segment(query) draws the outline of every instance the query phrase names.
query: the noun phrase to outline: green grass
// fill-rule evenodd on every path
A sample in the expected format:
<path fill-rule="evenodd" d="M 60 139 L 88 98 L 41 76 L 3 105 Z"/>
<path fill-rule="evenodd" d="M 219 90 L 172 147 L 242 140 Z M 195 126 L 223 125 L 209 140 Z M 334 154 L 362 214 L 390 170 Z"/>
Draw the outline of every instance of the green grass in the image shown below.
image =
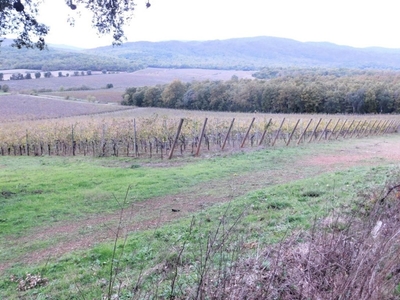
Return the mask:
<path fill-rule="evenodd" d="M 94 215 L 111 213 L 120 210 L 114 196 L 121 202 L 128 186 L 134 187 L 128 196 L 128 204 L 158 196 L 179 194 L 199 185 L 206 188 L 208 183 L 229 182 L 230 178 L 236 174 L 244 177 L 259 174 L 266 170 L 280 174 L 281 178 L 266 178 L 266 187 L 232 198 L 230 203 L 211 206 L 193 214 L 196 222 L 189 236 L 191 217 L 182 218 L 156 229 L 131 233 L 124 248 L 120 239 L 117 252 L 124 281 L 131 288 L 141 269 L 151 275 L 145 283 L 151 286 L 152 280 L 159 280 L 159 274 L 149 271 L 176 257 L 178 248 L 186 241 L 187 247 L 183 258 L 188 266 L 194 264 L 207 234 L 214 231 L 223 217 L 227 220 L 226 227 L 239 215 L 244 214 L 235 228 L 234 242 L 242 239 L 264 245 L 278 241 L 290 232 L 298 228 L 309 228 L 314 220 L 321 217 L 333 209 L 350 206 L 360 193 L 384 186 L 386 182 L 399 177 L 398 167 L 382 162 L 376 167 L 358 167 L 319 175 L 323 170 L 323 166 L 303 167 L 299 169 L 291 169 L 295 161 L 309 157 L 314 153 L 328 153 L 351 146 L 351 142 L 345 144 L 326 144 L 314 145 L 312 149 L 302 147 L 267 150 L 203 159 L 176 160 L 161 167 L 154 166 L 148 161 L 132 160 L 125 158 L 6 157 L 0 157 L 0 261 L 15 261 L 0 278 L 0 299 L 82 299 L 82 294 L 87 299 L 100 299 L 106 288 L 101 282 L 108 279 L 113 247 L 113 243 L 102 243 L 88 250 L 72 252 L 57 259 L 47 260 L 44 256 L 42 264 L 25 264 L 14 260 L 31 251 L 44 249 L 61 238 L 31 241 L 25 245 L 12 244 L 12 238 L 28 236 L 39 228 L 45 228 L 62 221 L 74 222 Z M 28 272 L 32 274 L 39 273 L 50 280 L 48 285 L 24 292 L 16 292 L 17 283 L 9 281 L 11 274 L 22 279 Z M 286 176 L 301 172 L 301 180 L 294 180 Z M 228 185 L 219 191 L 227 196 L 232 193 Z M 193 278 L 190 274 L 183 279 L 190 283 Z M 168 293 L 168 286 L 159 293 Z M 127 298 L 129 293 L 127 288 L 124 292 Z"/>
<path fill-rule="evenodd" d="M 158 196 L 178 193 L 194 185 L 216 179 L 227 178 L 234 174 L 260 170 L 267 167 L 271 169 L 281 168 L 286 164 L 293 160 L 293 152 L 298 150 L 288 148 L 283 151 L 262 151 L 249 154 L 237 154 L 230 157 L 185 161 L 180 165 L 162 168 L 146 167 L 140 167 L 140 163 L 127 164 L 127 159 L 110 158 L 106 159 L 97 159 L 50 157 L 33 158 L 29 157 L 0 157 L 0 177 L 2 181 L 0 187 L 0 205 L 2 213 L 0 227 L 1 235 L 15 235 L 28 234 L 30 230 L 35 230 L 34 225 L 47 226 L 56 221 L 81 219 L 88 215 L 111 212 L 118 209 L 118 204 L 112 197 L 122 198 L 128 186 L 133 186 L 130 201 L 137 201 Z M 304 155 L 308 152 L 303 149 Z"/>
<path fill-rule="evenodd" d="M 189 237 L 190 218 L 181 219 L 167 226 L 163 226 L 155 230 L 144 231 L 131 234 L 123 250 L 121 240 L 117 249 L 122 270 L 120 275 L 132 284 L 141 269 L 147 270 L 172 259 L 185 239 L 189 239 L 184 258 L 188 264 L 199 255 L 198 251 L 201 237 L 214 230 L 223 215 L 227 220 L 227 226 L 239 214 L 245 212 L 241 221 L 235 228 L 235 236 L 263 245 L 278 241 L 295 228 L 308 228 L 316 218 L 320 218 L 334 208 L 351 206 L 352 201 L 358 197 L 358 193 L 381 186 L 390 179 L 399 175 L 398 167 L 382 166 L 380 167 L 362 167 L 331 173 L 255 191 L 233 200 L 228 204 L 217 205 L 194 215 L 196 223 L 193 233 Z M 4 299 L 16 299 L 17 295 L 28 298 L 39 295 L 53 299 L 80 299 L 82 294 L 89 299 L 99 299 L 105 292 L 105 287 L 101 287 L 101 280 L 107 279 L 112 255 L 112 243 L 105 243 L 97 246 L 90 250 L 68 254 L 55 261 L 31 267 L 16 264 L 6 273 L 23 277 L 25 272 L 38 273 L 49 279 L 49 285 L 20 294 L 15 291 L 16 285 L 4 278 L 0 284 Z M 154 274 L 148 281 L 157 280 L 158 275 Z M 125 296 L 130 293 L 126 289 Z"/>

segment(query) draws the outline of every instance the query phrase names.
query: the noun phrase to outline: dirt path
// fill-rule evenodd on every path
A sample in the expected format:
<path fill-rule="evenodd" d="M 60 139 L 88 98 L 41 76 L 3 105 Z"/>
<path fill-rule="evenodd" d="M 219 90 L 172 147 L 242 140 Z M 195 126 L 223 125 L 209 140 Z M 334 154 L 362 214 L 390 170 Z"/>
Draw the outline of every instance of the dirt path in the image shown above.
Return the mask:
<path fill-rule="evenodd" d="M 279 170 L 265 170 L 258 172 L 247 173 L 242 176 L 233 176 L 226 180 L 216 180 L 195 186 L 184 193 L 149 199 L 133 205 L 125 210 L 123 217 L 124 229 L 130 232 L 156 227 L 205 208 L 211 205 L 228 201 L 235 197 L 246 194 L 250 191 L 281 183 L 304 178 L 330 171 L 341 170 L 358 165 L 378 165 L 383 162 L 400 162 L 400 138 L 391 138 L 386 139 L 382 138 L 376 139 L 366 139 L 345 143 L 340 150 L 329 150 L 299 159 L 294 165 L 291 161 L 286 167 Z M 77 250 L 87 249 L 95 244 L 113 239 L 120 219 L 120 213 L 97 216 L 72 223 L 64 222 L 48 228 L 39 228 L 35 234 L 7 241 L 8 246 L 29 248 L 32 242 L 37 240 L 48 241 L 50 246 L 43 250 L 32 251 L 12 261 L 0 263 L 0 274 L 15 262 L 30 264 L 59 257 L 66 253 Z"/>

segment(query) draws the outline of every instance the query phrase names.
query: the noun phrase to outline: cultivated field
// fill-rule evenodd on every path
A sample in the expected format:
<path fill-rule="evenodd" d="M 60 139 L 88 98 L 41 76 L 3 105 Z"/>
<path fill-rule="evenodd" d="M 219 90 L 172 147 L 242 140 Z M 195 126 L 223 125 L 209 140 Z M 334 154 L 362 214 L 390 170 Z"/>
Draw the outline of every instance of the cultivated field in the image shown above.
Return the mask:
<path fill-rule="evenodd" d="M 47 81 L 46 79 L 11 82 L 11 94 L 0 95 L 0 273 L 0 299 L 245 299 L 338 299 L 345 293 L 347 299 L 400 299 L 400 276 L 398 272 L 400 193 L 400 154 L 399 117 L 392 115 L 356 116 L 342 115 L 288 115 L 197 112 L 150 108 L 135 108 L 66 99 L 53 94 L 36 96 L 12 93 L 32 89 L 21 85 Z M 70 85 L 102 86 L 109 83 L 121 88 L 126 84 L 108 80 L 129 73 L 85 76 Z M 145 70 L 154 82 L 165 80 L 175 71 Z M 182 118 L 183 124 L 173 159 L 166 159 Z M 199 158 L 193 156 L 206 117 L 208 119 Z M 78 78 L 49 78 L 54 87 Z M 227 147 L 222 151 L 222 143 L 228 135 Z M 88 82 L 94 78 L 104 78 L 102 82 Z M 201 70 L 187 77 L 201 76 Z M 243 149 L 241 143 L 249 131 Z M 267 136 L 260 145 L 264 131 Z"/>
<path fill-rule="evenodd" d="M 64 75 L 69 72 L 70 77 L 58 77 L 58 72 L 52 72 L 53 77 L 49 78 L 42 77 L 38 79 L 24 80 L 19 81 L 13 80 L 7 80 L 3 82 L 10 86 L 11 91 L 23 91 L 28 92 L 32 90 L 50 89 L 53 91 L 60 91 L 61 88 L 65 89 L 79 87 L 83 85 L 93 89 L 102 89 L 109 83 L 113 84 L 115 89 L 124 89 L 128 87 L 132 87 L 149 86 L 169 83 L 174 80 L 178 79 L 184 82 L 190 82 L 194 80 L 229 80 L 234 74 L 240 78 L 252 78 L 250 71 L 207 70 L 189 69 L 168 69 L 148 68 L 131 73 L 125 73 L 105 74 L 93 73 L 93 75 L 77 76 L 71 76 L 74 71 L 62 71 Z M 24 70 L 18 70 L 24 75 Z M 122 100 L 120 97 L 118 101 Z M 0 71 L 0 73 L 5 71 Z"/>
<path fill-rule="evenodd" d="M 337 115 L 331 116 L 259 114 L 196 112 L 154 108 L 129 108 L 121 106 L 79 102 L 57 98 L 41 98 L 25 95 L 9 95 L 0 97 L 0 102 L 4 107 L 3 111 L 4 115 L 0 124 L 0 155 L 54 155 L 73 156 L 77 155 L 92 156 L 120 156 L 162 159 L 166 157 L 172 158 L 173 150 L 177 149 L 175 155 L 181 156 L 217 153 L 223 151 L 236 151 L 248 148 L 285 146 L 321 142 L 330 142 L 338 140 L 397 133 L 400 121 L 396 116 L 355 116 Z"/>
<path fill-rule="evenodd" d="M 37 96 L 21 94 L 12 94 L 0 96 L 0 124 L 11 122 L 18 122 L 28 120 L 53 119 L 78 116 L 83 115 L 91 115 L 128 109 L 126 107 L 115 105 L 104 105 L 92 103 L 87 103 L 80 101 L 66 100 L 62 98 L 45 96 Z"/>

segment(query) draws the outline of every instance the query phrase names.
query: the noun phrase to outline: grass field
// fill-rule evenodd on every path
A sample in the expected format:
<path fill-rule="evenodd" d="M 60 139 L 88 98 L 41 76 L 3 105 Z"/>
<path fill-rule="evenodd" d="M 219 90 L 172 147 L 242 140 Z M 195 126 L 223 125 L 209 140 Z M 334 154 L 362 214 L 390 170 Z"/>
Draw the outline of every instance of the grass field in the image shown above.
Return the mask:
<path fill-rule="evenodd" d="M 345 143 L 323 144 L 305 147 L 264 150 L 206 159 L 184 159 L 161 163 L 114 158 L 0 157 L 1 195 L 0 245 L 1 299 L 60 299 L 101 298 L 107 291 L 116 231 L 120 228 L 117 255 L 121 255 L 118 278 L 124 282 L 120 295 L 128 296 L 141 272 L 147 275 L 145 283 L 154 285 L 161 275 L 156 269 L 174 259 L 182 245 L 182 233 L 188 234 L 192 217 L 196 219 L 196 237 L 191 237 L 184 254 L 186 267 L 192 265 L 200 255 L 196 242 L 201 234 L 217 228 L 221 217 L 231 220 L 244 213 L 235 227 L 235 236 L 242 238 L 242 248 L 246 249 L 255 243 L 259 247 L 264 247 L 278 240 L 293 230 L 310 227 L 313 220 L 327 214 L 330 210 L 348 206 L 362 194 L 383 193 L 385 184 L 395 182 L 399 178 L 400 137 L 394 136 L 385 138 L 361 139 Z M 39 274 L 49 280 L 44 286 L 18 291 L 18 283 L 9 278 L 26 278 L 26 273 Z M 167 297 L 170 286 L 159 283 L 160 297 Z M 180 276 L 182 282 L 195 275 L 185 268 Z M 120 220 L 121 207 L 125 208 L 125 213 Z"/>

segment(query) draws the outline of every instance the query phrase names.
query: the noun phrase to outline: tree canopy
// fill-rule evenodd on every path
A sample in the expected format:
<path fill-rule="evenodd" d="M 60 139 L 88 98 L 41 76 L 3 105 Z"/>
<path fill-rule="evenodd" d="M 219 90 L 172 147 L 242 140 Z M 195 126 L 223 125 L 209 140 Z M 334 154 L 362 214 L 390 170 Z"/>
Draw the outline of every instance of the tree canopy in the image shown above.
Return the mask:
<path fill-rule="evenodd" d="M 400 113 L 400 72 L 388 71 L 329 69 L 274 69 L 268 68 L 256 74 L 260 77 L 269 77 L 265 80 L 239 79 L 234 76 L 229 81 L 195 81 L 188 83 L 184 83 L 177 80 L 169 84 L 150 87 L 131 88 L 126 90 L 122 100 L 122 105 L 148 106 L 200 110 L 249 112 L 282 113 L 304 113 L 357 114 Z"/>
<path fill-rule="evenodd" d="M 46 45 L 45 41 L 45 37 L 48 33 L 50 28 L 46 24 L 38 23 L 37 18 L 42 0 L 0 0 L 0 42 L 5 35 L 16 35 L 13 45 L 18 48 L 33 48 L 44 49 Z M 100 34 L 111 34 L 113 37 L 113 44 L 120 44 L 125 38 L 123 27 L 126 24 L 132 19 L 134 9 L 136 5 L 134 1 L 128 0 L 65 0 L 66 4 L 65 9 L 69 9 L 73 11 L 81 9 L 88 9 L 92 14 L 92 24 Z M 149 8 L 151 5 L 148 0 L 145 7 Z M 74 23 L 73 17 L 70 23 Z"/>

